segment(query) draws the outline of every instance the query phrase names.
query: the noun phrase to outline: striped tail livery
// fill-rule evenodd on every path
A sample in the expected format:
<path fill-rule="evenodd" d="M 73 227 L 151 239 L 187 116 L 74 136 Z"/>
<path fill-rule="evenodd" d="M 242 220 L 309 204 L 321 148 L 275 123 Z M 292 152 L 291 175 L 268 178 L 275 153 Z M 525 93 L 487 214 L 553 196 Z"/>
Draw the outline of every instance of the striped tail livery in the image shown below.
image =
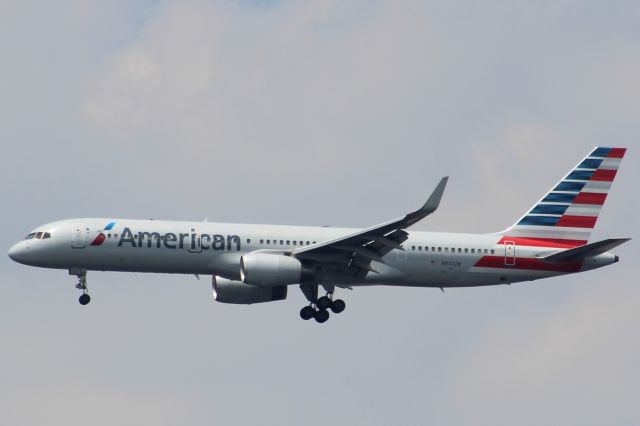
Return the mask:
<path fill-rule="evenodd" d="M 588 241 L 626 151 L 626 148 L 597 147 L 559 182 L 514 225 L 502 233 L 504 236 L 500 242 L 514 241 L 516 245 L 561 248 L 570 248 L 585 245 Z"/>

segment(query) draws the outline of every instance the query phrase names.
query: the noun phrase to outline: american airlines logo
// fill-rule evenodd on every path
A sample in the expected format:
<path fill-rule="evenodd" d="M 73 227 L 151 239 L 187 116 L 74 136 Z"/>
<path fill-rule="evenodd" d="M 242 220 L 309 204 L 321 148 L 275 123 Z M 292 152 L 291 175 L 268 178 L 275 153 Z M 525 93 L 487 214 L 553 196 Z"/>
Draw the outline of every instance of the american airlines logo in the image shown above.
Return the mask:
<path fill-rule="evenodd" d="M 106 238 L 104 232 L 100 232 L 96 237 L 91 243 L 91 246 L 98 246 L 102 245 Z M 109 231 L 115 226 L 116 222 L 111 222 L 105 226 L 104 231 Z"/>
<path fill-rule="evenodd" d="M 197 250 L 214 250 L 218 251 L 225 250 L 230 251 L 234 250 L 241 251 L 241 239 L 238 235 L 202 234 L 193 232 L 189 233 L 167 233 L 161 234 L 157 232 L 140 232 L 134 233 L 129 227 L 125 227 L 120 236 L 118 243 L 118 247 L 126 246 L 135 247 L 159 248 L 163 247 L 167 249 L 184 249 L 185 247 L 192 251 Z M 100 245 L 104 239 L 104 235 L 99 244 L 91 244 L 94 245 Z M 94 242 L 100 238 L 101 233 Z"/>

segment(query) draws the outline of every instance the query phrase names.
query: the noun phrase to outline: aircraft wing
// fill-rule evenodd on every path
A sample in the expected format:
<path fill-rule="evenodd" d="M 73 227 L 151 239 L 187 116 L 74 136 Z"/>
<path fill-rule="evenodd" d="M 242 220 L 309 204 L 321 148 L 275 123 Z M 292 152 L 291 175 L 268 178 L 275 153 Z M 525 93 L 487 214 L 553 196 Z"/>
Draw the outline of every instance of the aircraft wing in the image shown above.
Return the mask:
<path fill-rule="evenodd" d="M 416 223 L 435 211 L 438 207 L 449 177 L 443 177 L 424 205 L 419 209 L 404 216 L 363 230 L 353 234 L 297 249 L 291 255 L 297 258 L 313 260 L 323 263 L 337 264 L 343 266 L 359 268 L 366 272 L 370 271 L 377 272 L 370 265 L 372 261 L 384 263 L 383 256 L 394 249 L 405 250 L 400 246 L 408 237 L 408 233 L 403 230 Z"/>

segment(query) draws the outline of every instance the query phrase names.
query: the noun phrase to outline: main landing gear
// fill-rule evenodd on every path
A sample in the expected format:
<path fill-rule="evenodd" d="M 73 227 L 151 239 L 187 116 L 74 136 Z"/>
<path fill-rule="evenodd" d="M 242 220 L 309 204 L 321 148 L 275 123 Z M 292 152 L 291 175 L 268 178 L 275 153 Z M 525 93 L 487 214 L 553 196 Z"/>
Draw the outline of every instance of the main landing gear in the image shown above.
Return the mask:
<path fill-rule="evenodd" d="M 318 298 L 318 284 L 301 284 L 300 287 L 303 293 L 310 303 L 308 306 L 303 307 L 300 311 L 300 317 L 304 320 L 309 320 L 313 318 L 319 323 L 324 323 L 330 318 L 329 310 L 336 314 L 343 312 L 346 306 L 345 302 L 340 299 L 333 299 L 333 295 L 335 288 L 334 286 L 323 286 L 327 292 L 326 295 Z"/>
<path fill-rule="evenodd" d="M 83 269 L 72 269 L 68 271 L 70 275 L 76 275 L 79 281 L 75 288 L 82 290 L 83 294 L 79 298 L 79 303 L 84 306 L 88 304 L 92 300 L 88 292 L 87 281 L 86 279 L 87 271 Z"/>

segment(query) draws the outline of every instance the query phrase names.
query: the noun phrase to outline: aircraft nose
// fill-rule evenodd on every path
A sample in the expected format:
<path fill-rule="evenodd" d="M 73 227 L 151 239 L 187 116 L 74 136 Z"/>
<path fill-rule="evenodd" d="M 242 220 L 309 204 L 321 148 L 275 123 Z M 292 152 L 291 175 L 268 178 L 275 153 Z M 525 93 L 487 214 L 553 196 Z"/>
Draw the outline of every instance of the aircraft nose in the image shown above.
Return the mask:
<path fill-rule="evenodd" d="M 8 256 L 13 260 L 19 263 L 21 263 L 24 261 L 25 249 L 21 243 L 17 243 L 11 247 L 8 253 Z"/>

